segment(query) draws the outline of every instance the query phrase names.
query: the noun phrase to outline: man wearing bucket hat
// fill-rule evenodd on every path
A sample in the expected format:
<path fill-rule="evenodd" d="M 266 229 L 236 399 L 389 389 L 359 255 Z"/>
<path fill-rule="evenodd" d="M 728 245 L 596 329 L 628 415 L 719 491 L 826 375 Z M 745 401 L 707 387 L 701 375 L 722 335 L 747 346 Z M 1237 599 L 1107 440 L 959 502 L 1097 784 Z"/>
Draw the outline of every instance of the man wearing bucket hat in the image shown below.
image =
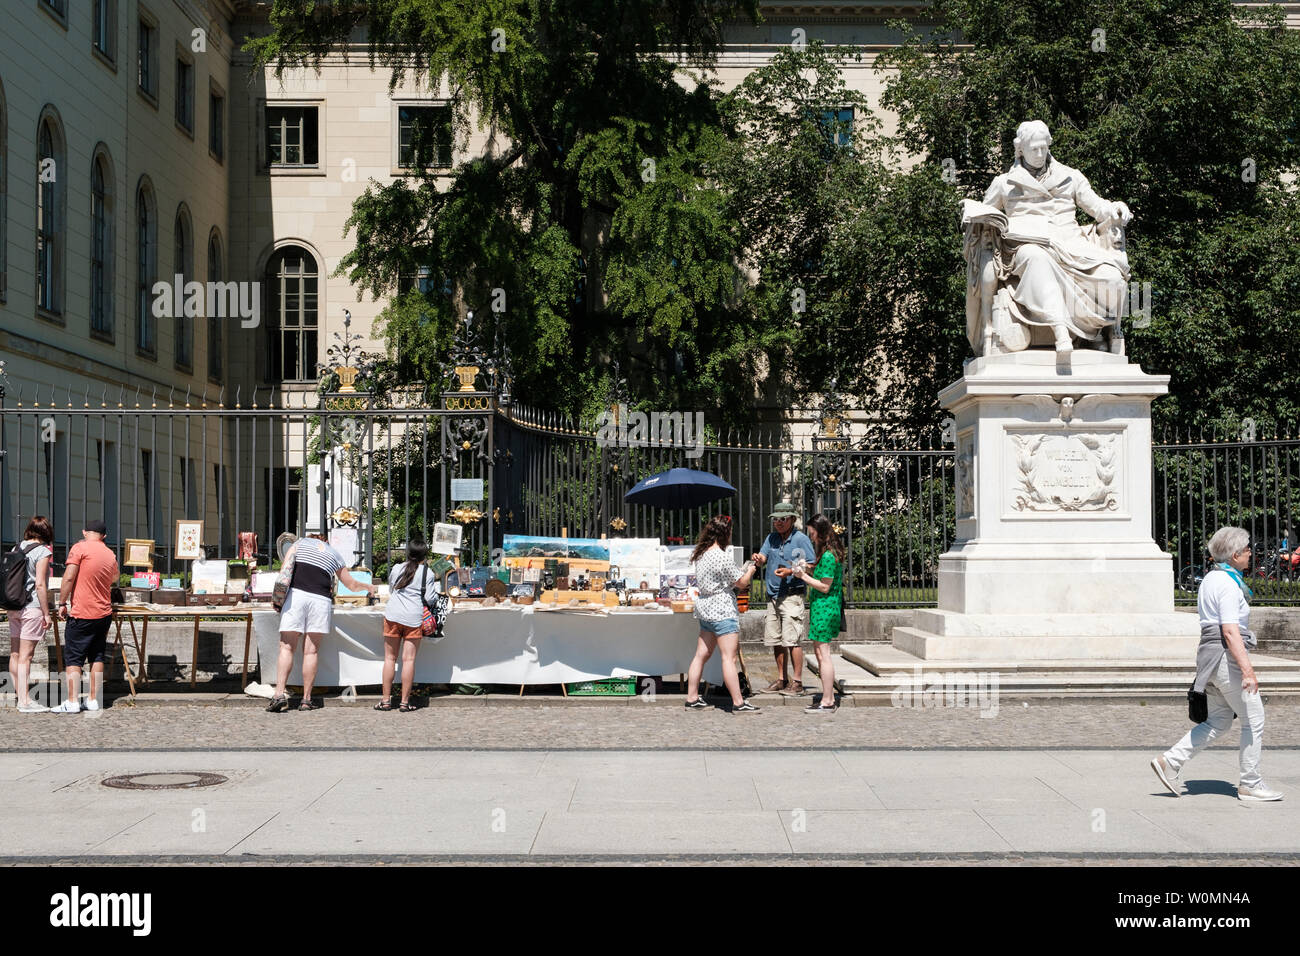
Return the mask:
<path fill-rule="evenodd" d="M 775 507 L 771 515 L 773 530 L 753 559 L 758 567 L 765 568 L 764 580 L 767 602 L 764 643 L 773 648 L 779 678 L 764 689 L 768 692 L 780 692 L 797 696 L 802 694 L 803 652 L 801 646 L 806 619 L 805 606 L 806 585 L 791 573 L 796 564 L 809 561 L 815 553 L 811 542 L 805 534 L 794 529 L 798 513 L 789 501 L 781 501 Z M 792 667 L 793 675 L 787 675 L 787 660 Z"/>

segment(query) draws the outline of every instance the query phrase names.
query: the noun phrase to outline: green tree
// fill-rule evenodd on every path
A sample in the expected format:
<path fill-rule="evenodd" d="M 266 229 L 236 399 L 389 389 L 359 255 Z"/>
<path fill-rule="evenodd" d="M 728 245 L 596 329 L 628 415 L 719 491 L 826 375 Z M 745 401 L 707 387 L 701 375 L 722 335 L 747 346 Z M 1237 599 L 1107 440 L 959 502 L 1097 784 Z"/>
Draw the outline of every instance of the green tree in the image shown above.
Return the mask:
<path fill-rule="evenodd" d="M 1300 374 L 1293 345 L 1300 320 L 1300 200 L 1294 181 L 1300 166 L 1300 33 L 1285 29 L 1280 11 L 1246 11 L 1227 0 L 1043 0 L 935 0 L 940 32 L 925 38 L 909 32 L 904 45 L 883 55 L 880 65 L 895 70 L 882 103 L 899 113 L 901 144 L 934 170 L 953 169 L 960 194 L 978 199 L 993 177 L 1011 165 L 1014 128 L 1027 118 L 1045 120 L 1053 134 L 1052 153 L 1085 172 L 1101 196 L 1127 201 L 1136 218 L 1128 233 L 1134 281 L 1152 283 L 1150 324 L 1135 321 L 1127 339 L 1129 354 L 1149 371 L 1171 374 L 1170 396 L 1156 404 L 1157 424 L 1194 428 L 1254 417 L 1262 431 L 1275 421 L 1294 421 L 1300 406 Z M 946 264 L 937 258 L 929 264 L 959 275 L 959 250 Z M 914 231 L 936 240 L 931 222 Z"/>
<path fill-rule="evenodd" d="M 502 340 L 511 350 L 518 392 L 551 407 L 575 410 L 605 391 L 608 359 L 619 356 L 636 391 L 673 403 L 697 402 L 719 387 L 741 388 L 745 373 L 738 367 L 700 378 L 695 357 L 710 354 L 718 330 L 735 324 L 728 306 L 740 285 L 735 234 L 723 213 L 722 195 L 704 179 L 702 167 L 717 131 L 717 92 L 687 71 L 713 62 L 725 18 L 756 14 L 756 0 L 489 0 L 455 5 L 438 0 L 379 0 L 349 4 L 275 0 L 268 34 L 247 43 L 260 62 L 284 67 L 314 64 L 363 29 L 372 66 L 389 68 L 395 85 L 408 76 L 425 89 L 449 89 L 455 136 L 464 145 L 472 120 L 491 126 L 502 149 L 458 165 L 449 178 L 424 175 L 366 188 L 348 223 L 357 245 L 339 266 L 361 292 L 393 297 L 407 278 L 425 270 L 433 289 L 402 294 L 382 315 L 382 329 L 426 378 L 451 343 L 458 311 L 467 306 L 485 321 L 487 341 Z"/>

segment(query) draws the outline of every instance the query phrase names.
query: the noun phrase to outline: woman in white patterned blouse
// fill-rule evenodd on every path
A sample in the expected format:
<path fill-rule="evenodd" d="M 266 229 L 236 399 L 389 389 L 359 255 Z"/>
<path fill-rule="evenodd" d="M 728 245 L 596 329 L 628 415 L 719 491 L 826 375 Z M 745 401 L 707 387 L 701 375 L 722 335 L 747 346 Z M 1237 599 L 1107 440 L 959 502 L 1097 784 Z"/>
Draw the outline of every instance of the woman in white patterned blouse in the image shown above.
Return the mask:
<path fill-rule="evenodd" d="M 695 606 L 700 628 L 696 654 L 689 667 L 686 708 L 703 709 L 709 707 L 699 695 L 699 686 L 704 666 L 716 648 L 722 649 L 721 665 L 725 685 L 731 696 L 733 712 L 753 712 L 760 709 L 745 701 L 741 693 L 736 665 L 739 635 L 739 616 L 735 596 L 737 589 L 749 587 L 755 570 L 753 562 L 747 562 L 743 571 L 737 568 L 729 552 L 732 530 L 730 516 L 719 516 L 710 520 L 701 533 L 692 556 L 699 595 Z"/>

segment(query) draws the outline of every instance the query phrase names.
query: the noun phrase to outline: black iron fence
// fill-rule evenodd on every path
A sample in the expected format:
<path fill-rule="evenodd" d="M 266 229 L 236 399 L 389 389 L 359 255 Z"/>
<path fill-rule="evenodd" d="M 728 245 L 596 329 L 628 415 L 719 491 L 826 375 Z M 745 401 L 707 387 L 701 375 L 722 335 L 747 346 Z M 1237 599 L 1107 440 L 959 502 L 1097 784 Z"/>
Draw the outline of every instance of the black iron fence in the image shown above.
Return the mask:
<path fill-rule="evenodd" d="M 176 521 L 202 520 L 202 543 L 212 557 L 235 557 L 239 532 L 255 532 L 260 562 L 273 561 L 274 540 L 282 533 L 331 532 L 358 560 L 381 572 L 414 535 L 431 536 L 435 521 L 461 524 L 466 558 L 487 562 L 506 534 L 651 537 L 670 543 L 692 544 L 710 514 L 722 511 L 733 517 L 734 543 L 756 550 L 770 529 L 769 513 L 777 502 L 789 499 L 805 518 L 820 510 L 842 529 L 848 555 L 845 580 L 848 604 L 867 607 L 935 605 L 937 560 L 955 538 L 954 455 L 951 446 L 860 449 L 816 438 L 809 449 L 795 449 L 768 435 L 714 435 L 694 449 L 669 442 L 615 443 L 599 438 L 593 426 L 515 405 L 501 410 L 489 394 L 444 394 L 434 409 L 415 396 L 411 407 L 378 407 L 364 394 L 308 395 L 302 408 L 188 406 L 124 395 L 116 402 L 24 403 L 12 394 L 0 415 L 0 547 L 11 547 L 32 514 L 50 515 L 56 531 L 56 564 L 90 519 L 104 517 L 120 558 L 127 539 L 151 541 L 155 568 L 174 575 L 189 567 L 176 553 Z M 1238 524 L 1250 530 L 1255 547 L 1254 589 L 1266 603 L 1300 603 L 1300 562 L 1292 559 L 1300 501 L 1300 439 L 1274 437 L 1260 440 L 1163 440 L 1153 448 L 1153 537 L 1171 555 L 1181 601 L 1191 601 L 1206 563 L 1203 544 L 1221 524 Z M 678 465 L 702 469 L 726 478 L 738 493 L 715 507 L 676 512 L 626 504 L 622 497 L 641 478 Z"/>

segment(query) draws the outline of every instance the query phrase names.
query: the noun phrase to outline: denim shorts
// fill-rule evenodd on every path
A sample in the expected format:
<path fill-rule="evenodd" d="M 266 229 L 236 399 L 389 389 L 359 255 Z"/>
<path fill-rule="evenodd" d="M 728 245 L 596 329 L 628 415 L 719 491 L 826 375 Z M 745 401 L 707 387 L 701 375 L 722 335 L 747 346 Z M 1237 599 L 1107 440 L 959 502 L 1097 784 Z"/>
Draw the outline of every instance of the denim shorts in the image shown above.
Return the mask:
<path fill-rule="evenodd" d="M 739 629 L 738 618 L 731 617 L 712 622 L 703 621 L 699 621 L 700 630 L 712 633 L 718 636 L 738 633 Z"/>

